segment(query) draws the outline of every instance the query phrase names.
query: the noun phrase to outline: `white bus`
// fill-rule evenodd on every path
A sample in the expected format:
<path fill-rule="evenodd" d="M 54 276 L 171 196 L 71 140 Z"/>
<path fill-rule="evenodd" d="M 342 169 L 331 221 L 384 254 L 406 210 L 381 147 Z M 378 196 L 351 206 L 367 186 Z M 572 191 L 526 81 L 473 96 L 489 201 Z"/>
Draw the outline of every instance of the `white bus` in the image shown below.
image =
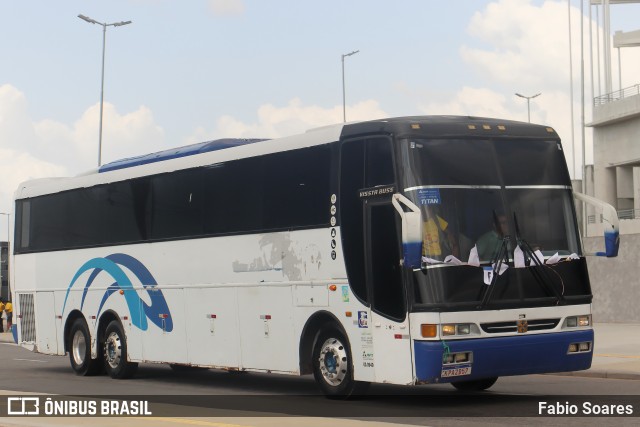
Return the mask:
<path fill-rule="evenodd" d="M 451 383 L 460 390 L 483 390 L 502 376 L 589 369 L 592 357 L 591 290 L 577 225 L 571 185 L 559 137 L 552 128 L 525 123 L 470 117 L 429 116 L 387 119 L 325 127 L 295 136 L 272 140 L 225 139 L 113 162 L 81 176 L 24 182 L 16 192 L 13 279 L 18 343 L 36 352 L 69 356 L 72 369 L 81 376 L 106 372 L 115 379 L 133 376 L 139 362 L 299 375 L 313 373 L 323 393 L 334 398 L 363 392 L 370 382 L 401 384 Z M 608 256 L 616 255 L 617 230 L 612 229 Z"/>

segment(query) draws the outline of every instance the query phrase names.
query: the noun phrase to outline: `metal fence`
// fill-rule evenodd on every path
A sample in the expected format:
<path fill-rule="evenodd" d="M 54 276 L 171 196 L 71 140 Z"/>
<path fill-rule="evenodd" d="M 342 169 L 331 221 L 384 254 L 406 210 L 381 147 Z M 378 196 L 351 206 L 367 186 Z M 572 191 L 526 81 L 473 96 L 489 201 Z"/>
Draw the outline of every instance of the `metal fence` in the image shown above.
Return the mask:
<path fill-rule="evenodd" d="M 636 84 L 636 85 L 626 88 L 607 94 L 599 96 L 594 98 L 594 107 L 595 107 L 626 98 L 637 95 L 640 95 L 640 84 Z"/>
<path fill-rule="evenodd" d="M 635 219 L 640 218 L 640 209 L 625 209 L 623 210 L 618 210 L 618 215 L 619 219 Z"/>
<path fill-rule="evenodd" d="M 620 219 L 640 219 L 640 209 L 623 209 L 617 211 L 618 217 Z M 596 222 L 600 223 L 603 222 L 602 214 L 598 214 L 596 215 L 588 215 L 587 220 L 588 224 L 595 224 Z"/>

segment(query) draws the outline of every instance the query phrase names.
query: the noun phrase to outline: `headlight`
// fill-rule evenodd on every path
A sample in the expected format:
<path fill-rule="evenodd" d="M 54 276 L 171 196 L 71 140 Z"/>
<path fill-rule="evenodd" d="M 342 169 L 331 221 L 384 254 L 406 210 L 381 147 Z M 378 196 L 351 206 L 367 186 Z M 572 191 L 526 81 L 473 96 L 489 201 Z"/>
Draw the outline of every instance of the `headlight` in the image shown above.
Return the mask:
<path fill-rule="evenodd" d="M 442 324 L 442 335 L 444 336 L 465 335 L 469 335 L 471 332 L 471 324 Z"/>
<path fill-rule="evenodd" d="M 569 328 L 580 327 L 586 327 L 591 326 L 591 315 L 583 315 L 579 316 L 575 316 L 567 317 L 565 321 L 565 326 Z"/>
<path fill-rule="evenodd" d="M 444 324 L 446 325 L 442 325 L 442 335 L 444 336 L 448 336 L 455 335 L 456 333 L 456 325 L 450 324 Z"/>
<path fill-rule="evenodd" d="M 590 326 L 591 322 L 590 320 L 591 320 L 589 315 L 584 315 L 586 316 L 578 316 L 578 326 L 584 327 L 585 326 Z"/>
<path fill-rule="evenodd" d="M 460 324 L 458 325 L 457 326 L 456 331 L 458 335 L 466 335 L 470 334 L 470 324 Z"/>

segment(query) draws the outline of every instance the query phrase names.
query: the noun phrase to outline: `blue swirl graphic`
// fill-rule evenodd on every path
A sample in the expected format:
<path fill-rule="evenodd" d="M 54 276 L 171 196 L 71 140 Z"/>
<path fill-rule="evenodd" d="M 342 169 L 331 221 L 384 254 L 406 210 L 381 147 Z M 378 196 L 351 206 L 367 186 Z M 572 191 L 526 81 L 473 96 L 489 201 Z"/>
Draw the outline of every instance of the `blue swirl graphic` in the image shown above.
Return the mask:
<path fill-rule="evenodd" d="M 103 258 L 95 258 L 88 261 L 77 271 L 68 287 L 64 300 L 62 312 L 64 312 L 70 291 L 80 276 L 87 271 L 93 270 L 89 276 L 83 290 L 80 309 L 82 310 L 89 288 L 100 273 L 104 272 L 110 275 L 115 281 L 106 291 L 102 298 L 98 308 L 97 317 L 99 316 L 105 303 L 112 294 L 122 290 L 130 313 L 132 324 L 143 331 L 148 329 L 148 320 L 160 328 L 164 326 L 164 330 L 170 333 L 173 329 L 173 323 L 171 314 L 164 296 L 161 290 L 156 288 L 157 283 L 147 268 L 138 260 L 126 254 L 116 253 Z M 148 294 L 151 301 L 150 305 L 141 299 L 126 273 L 121 267 L 126 268 L 138 279 Z"/>

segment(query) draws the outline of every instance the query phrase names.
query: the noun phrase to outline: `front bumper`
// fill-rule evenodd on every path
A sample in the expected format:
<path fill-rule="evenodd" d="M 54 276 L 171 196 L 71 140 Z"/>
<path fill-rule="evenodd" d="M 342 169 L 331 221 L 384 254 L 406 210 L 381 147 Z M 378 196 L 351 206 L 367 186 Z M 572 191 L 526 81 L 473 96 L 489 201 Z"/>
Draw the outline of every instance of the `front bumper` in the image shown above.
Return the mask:
<path fill-rule="evenodd" d="M 422 383 L 431 383 L 464 381 L 492 377 L 585 370 L 590 368 L 592 359 L 594 334 L 592 329 L 576 331 L 530 335 L 511 336 L 507 337 L 433 341 L 414 341 L 414 348 L 417 382 Z M 468 363 L 461 363 L 459 372 L 469 372 L 468 374 L 443 377 L 443 365 L 446 371 L 453 366 L 442 364 L 446 346 L 450 353 L 472 352 L 472 360 Z M 590 351 L 568 354 L 569 344 L 580 342 L 591 342 Z"/>

